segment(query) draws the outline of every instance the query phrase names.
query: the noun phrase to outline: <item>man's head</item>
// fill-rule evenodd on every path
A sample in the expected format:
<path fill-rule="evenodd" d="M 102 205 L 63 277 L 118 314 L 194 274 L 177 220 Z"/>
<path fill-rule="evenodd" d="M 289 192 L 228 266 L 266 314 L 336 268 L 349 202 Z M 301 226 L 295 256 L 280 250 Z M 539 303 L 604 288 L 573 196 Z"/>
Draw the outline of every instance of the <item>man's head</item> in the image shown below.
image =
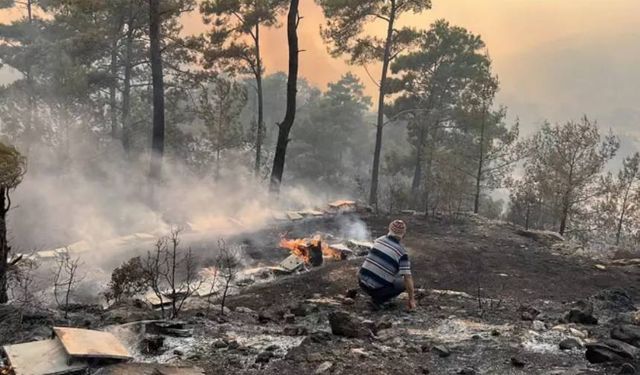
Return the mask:
<path fill-rule="evenodd" d="M 389 235 L 392 236 L 399 238 L 397 239 L 401 239 L 405 236 L 407 228 L 407 227 L 405 222 L 401 220 L 395 220 L 390 223 L 389 228 Z"/>

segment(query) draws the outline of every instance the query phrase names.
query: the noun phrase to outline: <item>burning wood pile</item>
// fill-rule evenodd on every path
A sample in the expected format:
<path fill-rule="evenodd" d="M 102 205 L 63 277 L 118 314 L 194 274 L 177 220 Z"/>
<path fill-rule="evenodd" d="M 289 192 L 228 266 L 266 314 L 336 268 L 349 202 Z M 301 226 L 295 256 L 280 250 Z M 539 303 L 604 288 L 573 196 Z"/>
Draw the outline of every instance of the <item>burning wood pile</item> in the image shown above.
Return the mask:
<path fill-rule="evenodd" d="M 296 264 L 308 267 L 320 267 L 327 260 L 341 261 L 353 256 L 358 256 L 366 254 L 370 247 L 370 243 L 354 241 L 347 241 L 346 244 L 340 243 L 331 244 L 325 239 L 323 235 L 317 234 L 310 238 L 288 239 L 283 235 L 278 245 L 280 248 L 290 250 L 291 256 L 284 261 L 282 265 L 287 265 L 287 269 L 297 268 Z"/>

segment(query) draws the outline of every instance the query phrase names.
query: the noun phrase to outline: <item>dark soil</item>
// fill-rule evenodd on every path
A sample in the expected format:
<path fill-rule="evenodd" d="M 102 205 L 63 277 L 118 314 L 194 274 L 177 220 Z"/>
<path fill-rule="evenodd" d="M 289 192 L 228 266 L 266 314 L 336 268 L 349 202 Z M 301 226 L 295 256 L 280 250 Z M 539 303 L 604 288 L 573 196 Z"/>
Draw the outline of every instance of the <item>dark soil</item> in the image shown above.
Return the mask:
<path fill-rule="evenodd" d="M 415 313 L 406 313 L 402 300 L 391 310 L 373 312 L 368 309 L 367 300 L 362 294 L 353 301 L 343 299 L 347 289 L 356 288 L 356 272 L 363 259 L 330 263 L 306 273 L 282 278 L 272 283 L 255 286 L 230 299 L 229 307 L 247 307 L 274 319 L 263 326 L 283 324 L 280 319 L 305 300 L 315 309 L 310 317 L 295 318 L 295 323 L 309 327 L 310 332 L 328 330 L 326 314 L 339 308 L 361 318 L 376 321 L 385 320 L 393 322 L 393 328 L 385 330 L 385 338 L 347 339 L 329 335 L 329 339 L 318 339 L 312 334 L 284 357 L 251 366 L 228 366 L 225 355 L 212 353 L 211 361 L 205 361 L 208 373 L 232 373 L 291 374 L 313 373 L 331 365 L 324 373 L 348 374 L 358 372 L 374 374 L 415 373 L 450 374 L 470 372 L 493 374 L 568 374 L 607 373 L 614 370 L 588 364 L 583 351 L 565 352 L 558 350 L 547 352 L 532 351 L 523 346 L 523 336 L 531 329 L 531 322 L 521 320 L 520 306 L 534 306 L 543 313 L 540 317 L 551 328 L 558 323 L 571 302 L 589 297 L 604 289 L 623 288 L 636 300 L 640 297 L 639 279 L 640 273 L 637 268 L 615 268 L 597 269 L 593 260 L 554 254 L 548 245 L 517 234 L 515 228 L 505 224 L 478 223 L 470 219 L 457 223 L 405 216 L 409 229 L 405 244 L 409 250 L 416 285 L 426 290 Z M 452 320 L 458 319 L 491 326 L 511 326 L 510 333 L 493 336 L 490 332 L 481 332 L 466 339 L 447 343 L 452 355 L 442 358 L 433 352 L 430 347 L 439 344 L 438 339 L 423 337 L 415 333 L 441 326 Z M 375 235 L 384 234 L 390 218 L 369 216 L 365 220 Z M 608 327 L 574 327 L 593 335 L 606 335 Z M 431 290 L 446 290 L 468 293 L 467 297 L 437 294 Z M 338 305 L 317 302 L 326 297 L 339 301 Z"/>

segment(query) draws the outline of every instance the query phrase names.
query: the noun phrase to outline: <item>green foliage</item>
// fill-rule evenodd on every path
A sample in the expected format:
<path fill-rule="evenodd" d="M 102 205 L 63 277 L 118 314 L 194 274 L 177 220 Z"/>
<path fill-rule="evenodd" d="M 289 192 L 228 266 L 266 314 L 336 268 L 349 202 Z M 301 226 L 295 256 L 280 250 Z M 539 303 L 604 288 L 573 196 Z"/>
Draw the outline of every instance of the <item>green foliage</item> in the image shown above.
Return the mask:
<path fill-rule="evenodd" d="M 530 154 L 525 163 L 526 174 L 534 181 L 542 201 L 552 210 L 552 216 L 557 225 L 558 231 L 563 235 L 568 225 L 571 217 L 580 216 L 590 203 L 602 193 L 598 186 L 599 176 L 608 161 L 614 157 L 619 147 L 619 140 L 611 134 L 601 138 L 598 126 L 585 117 L 578 122 L 570 121 L 563 125 L 557 125 L 553 126 L 547 123 L 542 128 L 531 140 L 529 146 Z"/>
<path fill-rule="evenodd" d="M 259 51 L 260 45 L 259 27 L 273 27 L 278 26 L 278 17 L 286 8 L 288 1 L 284 0 L 207 0 L 200 3 L 200 11 L 204 18 L 205 23 L 211 26 L 210 30 L 200 41 L 200 45 L 203 55 L 203 61 L 205 68 L 215 67 L 231 73 L 250 74 L 257 75 L 262 73 Z"/>
<path fill-rule="evenodd" d="M 111 280 L 108 285 L 108 289 L 105 293 L 106 301 L 113 301 L 116 303 L 124 299 L 131 298 L 145 291 L 149 288 L 148 278 L 145 271 L 142 261 L 140 257 L 134 257 L 114 270 L 111 276 Z"/>
<path fill-rule="evenodd" d="M 0 188 L 7 189 L 12 189 L 18 186 L 22 180 L 23 177 L 26 172 L 27 163 L 25 157 L 21 155 L 19 151 L 14 147 L 1 142 L 0 143 Z"/>
<path fill-rule="evenodd" d="M 344 187 L 345 179 L 349 180 L 361 167 L 358 162 L 364 159 L 370 137 L 370 127 L 366 125 L 364 117 L 371 100 L 363 94 L 364 85 L 353 74 L 347 73 L 340 78 L 337 82 L 329 84 L 328 89 L 324 94 L 308 104 L 308 112 L 305 112 L 292 134 L 293 142 L 291 152 L 294 157 L 291 161 L 292 172 L 296 178 L 312 181 L 333 183 L 334 188 Z"/>
<path fill-rule="evenodd" d="M 377 22 L 393 26 L 404 13 L 418 13 L 431 8 L 431 0 L 395 0 L 391 1 L 379 0 L 349 1 L 341 0 L 316 0 L 322 8 L 326 19 L 326 24 L 321 31 L 323 37 L 329 44 L 329 50 L 333 56 L 339 56 L 345 54 L 350 55 L 350 63 L 362 65 L 372 61 L 379 61 L 383 59 L 386 43 L 386 39 L 367 34 L 366 30 L 370 24 Z M 404 27 L 396 30 L 392 35 L 390 56 L 395 56 L 412 44 L 417 34 L 415 30 Z"/>

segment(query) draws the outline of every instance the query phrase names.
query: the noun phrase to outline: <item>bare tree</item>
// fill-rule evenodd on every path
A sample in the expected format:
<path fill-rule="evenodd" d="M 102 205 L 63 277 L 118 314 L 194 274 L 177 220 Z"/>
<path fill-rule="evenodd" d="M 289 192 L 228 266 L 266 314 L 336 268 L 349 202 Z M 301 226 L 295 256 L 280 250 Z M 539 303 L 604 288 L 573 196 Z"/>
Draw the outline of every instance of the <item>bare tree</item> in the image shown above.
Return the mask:
<path fill-rule="evenodd" d="M 8 281 L 9 285 L 9 290 L 13 301 L 23 307 L 29 306 L 33 305 L 34 297 L 32 288 L 35 281 L 36 281 L 35 272 L 40 265 L 37 261 L 29 259 L 22 259 L 22 257 L 17 257 L 21 259 L 11 267 Z"/>
<path fill-rule="evenodd" d="M 241 263 L 240 262 L 240 258 L 237 249 L 227 246 L 224 240 L 219 240 L 219 254 L 217 258 L 217 269 L 223 283 L 223 288 L 221 300 L 221 307 L 220 314 L 224 316 L 224 309 L 229 289 L 231 282 L 235 280 L 239 271 Z"/>
<path fill-rule="evenodd" d="M 81 265 L 80 258 L 71 258 L 68 252 L 68 248 L 64 251 L 56 254 L 56 271 L 54 275 L 54 280 L 53 284 L 54 288 L 54 298 L 59 308 L 63 309 L 65 313 L 64 318 L 68 317 L 68 310 L 71 295 L 75 287 L 84 279 L 84 275 L 79 275 L 78 272 L 79 266 Z M 62 297 L 58 294 L 62 293 Z"/>
<path fill-rule="evenodd" d="M 165 316 L 165 296 L 171 304 L 171 311 L 170 318 L 174 319 L 178 317 L 186 300 L 198 290 L 201 284 L 198 274 L 196 260 L 190 248 L 185 249 L 180 246 L 180 236 L 183 228 L 172 228 L 168 236 L 158 239 L 153 252 L 149 252 L 144 266 L 149 286 L 159 300 L 163 317 Z"/>
<path fill-rule="evenodd" d="M 161 277 L 162 273 L 166 268 L 166 257 L 164 257 L 167 247 L 167 237 L 160 237 L 154 245 L 154 250 L 148 252 L 146 260 L 143 266 L 148 284 L 158 299 L 161 309 L 162 317 L 165 318 L 164 297 L 161 288 Z"/>

